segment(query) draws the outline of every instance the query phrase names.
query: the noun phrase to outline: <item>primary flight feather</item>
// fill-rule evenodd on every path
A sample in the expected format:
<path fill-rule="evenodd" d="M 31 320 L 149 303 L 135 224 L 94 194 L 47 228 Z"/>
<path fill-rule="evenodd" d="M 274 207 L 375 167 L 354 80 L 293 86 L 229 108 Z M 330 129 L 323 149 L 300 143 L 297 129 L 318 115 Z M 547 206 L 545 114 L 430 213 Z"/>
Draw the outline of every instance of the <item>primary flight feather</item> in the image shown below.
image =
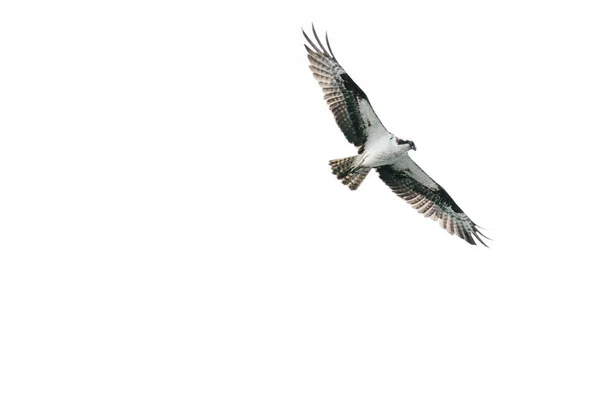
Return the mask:
<path fill-rule="evenodd" d="M 423 171 L 408 155 L 408 150 L 417 150 L 414 142 L 398 138 L 385 128 L 375 113 L 364 91 L 358 86 L 341 66 L 333 54 L 326 34 L 325 41 L 327 48 L 322 43 L 313 26 L 312 30 L 316 45 L 303 30 L 303 34 L 308 43 L 305 47 L 308 54 L 309 67 L 323 91 L 325 99 L 335 118 L 337 124 L 349 142 L 358 147 L 358 155 L 329 161 L 332 171 L 343 184 L 354 190 L 359 187 L 371 169 L 376 169 L 380 177 L 396 194 L 425 216 L 439 221 L 441 227 L 475 246 L 477 241 L 487 247 L 481 237 L 487 238 L 480 231 L 475 223 L 466 215 L 445 190 Z"/>

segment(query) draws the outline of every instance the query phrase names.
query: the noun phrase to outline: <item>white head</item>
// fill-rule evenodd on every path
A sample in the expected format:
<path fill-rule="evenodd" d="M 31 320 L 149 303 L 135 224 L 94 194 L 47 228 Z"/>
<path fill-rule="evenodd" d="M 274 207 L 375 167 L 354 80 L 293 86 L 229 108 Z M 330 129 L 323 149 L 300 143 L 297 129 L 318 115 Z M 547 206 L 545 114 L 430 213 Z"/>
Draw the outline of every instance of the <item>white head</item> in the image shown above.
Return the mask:
<path fill-rule="evenodd" d="M 416 151 L 416 147 L 413 141 L 400 139 L 401 138 L 396 138 L 396 141 L 398 145 L 407 145 L 409 146 L 409 150 L 411 150 L 411 149 Z"/>

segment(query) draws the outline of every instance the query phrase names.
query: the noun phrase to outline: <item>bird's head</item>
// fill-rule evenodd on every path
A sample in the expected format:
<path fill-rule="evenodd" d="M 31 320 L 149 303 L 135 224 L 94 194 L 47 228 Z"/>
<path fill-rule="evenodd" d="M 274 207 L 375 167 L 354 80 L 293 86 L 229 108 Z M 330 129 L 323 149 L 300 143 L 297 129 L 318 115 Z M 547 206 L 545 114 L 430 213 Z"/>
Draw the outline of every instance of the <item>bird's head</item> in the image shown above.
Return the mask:
<path fill-rule="evenodd" d="M 413 141 L 400 139 L 401 138 L 396 138 L 396 141 L 398 145 L 407 145 L 409 146 L 409 150 L 411 149 L 416 151 L 416 147 Z"/>

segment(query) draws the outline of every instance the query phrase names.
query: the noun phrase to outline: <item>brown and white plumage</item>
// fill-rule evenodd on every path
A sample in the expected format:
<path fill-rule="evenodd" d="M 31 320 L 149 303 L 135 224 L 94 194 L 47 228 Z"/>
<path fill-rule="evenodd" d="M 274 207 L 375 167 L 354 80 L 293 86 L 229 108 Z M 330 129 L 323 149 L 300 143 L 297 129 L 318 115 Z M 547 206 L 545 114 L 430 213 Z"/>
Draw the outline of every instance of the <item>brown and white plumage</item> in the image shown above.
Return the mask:
<path fill-rule="evenodd" d="M 475 239 L 487 247 L 480 236 L 487 237 L 480 232 L 477 225 L 468 217 L 450 196 L 442 186 L 438 184 L 423 171 L 409 156 L 405 154 L 397 163 L 377 168 L 380 178 L 391 188 L 394 193 L 405 200 L 420 213 L 434 221 L 438 220 L 441 227 L 451 234 L 457 235 L 472 245 L 476 245 Z"/>
<path fill-rule="evenodd" d="M 477 241 L 487 247 L 481 237 L 487 238 L 479 231 L 478 226 L 465 214 L 447 192 L 421 169 L 408 155 L 408 150 L 417 150 L 412 141 L 400 139 L 387 131 L 375 113 L 366 95 L 341 66 L 333 54 L 326 35 L 327 50 L 322 44 L 313 25 L 312 29 L 316 44 L 302 31 L 310 47 L 305 44 L 310 64 L 309 67 L 324 92 L 324 98 L 333 114 L 337 123 L 349 142 L 358 147 L 358 155 L 330 161 L 332 171 L 340 181 L 352 190 L 356 190 L 368 174 L 371 169 L 376 168 L 380 177 L 395 193 L 423 215 L 439 222 L 446 231 L 461 238 L 474 246 Z"/>
<path fill-rule="evenodd" d="M 387 132 L 376 115 L 365 93 L 358 87 L 333 56 L 327 36 L 326 41 L 329 51 L 324 48 L 313 27 L 313 32 L 319 47 L 314 44 L 303 30 L 304 36 L 311 47 L 305 45 L 310 63 L 309 67 L 321 87 L 324 94 L 324 98 L 333 114 L 337 123 L 349 142 L 359 147 L 365 144 L 368 137 L 373 136 L 378 137 L 386 134 Z"/>

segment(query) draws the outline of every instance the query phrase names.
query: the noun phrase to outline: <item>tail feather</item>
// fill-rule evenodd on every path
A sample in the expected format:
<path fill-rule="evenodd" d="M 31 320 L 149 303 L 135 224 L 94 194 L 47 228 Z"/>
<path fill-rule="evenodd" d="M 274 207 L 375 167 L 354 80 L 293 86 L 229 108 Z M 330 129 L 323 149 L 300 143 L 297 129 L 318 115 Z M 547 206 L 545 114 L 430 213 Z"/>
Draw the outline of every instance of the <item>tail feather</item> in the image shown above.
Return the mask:
<path fill-rule="evenodd" d="M 336 159 L 329 161 L 333 174 L 337 175 L 339 179 L 346 175 L 353 169 L 356 156 L 346 158 Z"/>
<path fill-rule="evenodd" d="M 357 171 L 349 174 L 344 178 L 342 179 L 342 183 L 348 186 L 351 190 L 356 190 L 361 184 L 368 174 L 371 168 L 359 168 Z"/>
<path fill-rule="evenodd" d="M 355 167 L 354 164 L 356 156 L 344 158 L 329 161 L 329 165 L 331 166 L 333 174 L 352 190 L 357 190 L 368 174 L 371 168 Z"/>

